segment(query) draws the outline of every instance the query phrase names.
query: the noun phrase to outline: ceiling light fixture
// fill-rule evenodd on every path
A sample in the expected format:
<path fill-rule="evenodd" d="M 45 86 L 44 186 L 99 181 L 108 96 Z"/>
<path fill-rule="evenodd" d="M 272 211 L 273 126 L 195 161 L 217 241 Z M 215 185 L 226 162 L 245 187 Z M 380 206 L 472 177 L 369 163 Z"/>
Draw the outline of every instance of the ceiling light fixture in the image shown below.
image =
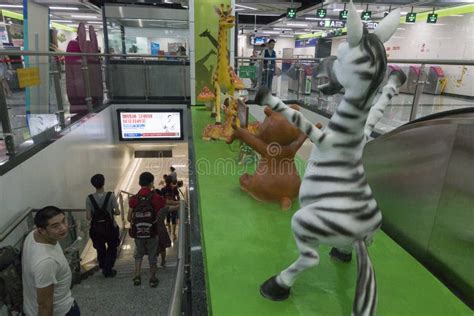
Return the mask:
<path fill-rule="evenodd" d="M 311 17 L 305 17 L 306 20 L 317 20 L 315 21 L 320 20 L 321 20 L 321 18 Z"/>
<path fill-rule="evenodd" d="M 51 20 L 51 22 L 60 23 L 71 23 L 74 21 L 70 20 Z"/>
<path fill-rule="evenodd" d="M 95 19 L 99 18 L 97 16 L 85 15 L 71 15 L 71 17 L 76 18 L 91 19 Z"/>
<path fill-rule="evenodd" d="M 309 25 L 306 23 L 287 23 L 288 26 L 295 26 L 306 27 Z"/>
<path fill-rule="evenodd" d="M 23 8 L 23 5 L 16 5 L 4 4 L 0 4 L 0 7 L 11 8 Z"/>
<path fill-rule="evenodd" d="M 256 15 L 261 16 L 281 16 L 281 14 L 266 13 L 262 13 L 262 14 L 259 13 Z M 239 15 L 249 15 L 253 16 L 256 14 L 254 13 L 239 13 Z"/>
<path fill-rule="evenodd" d="M 252 10 L 256 11 L 259 9 L 252 7 L 246 6 L 238 4 L 235 4 L 236 7 L 238 7 Z"/>
<path fill-rule="evenodd" d="M 90 24 L 102 24 L 102 22 L 96 21 L 88 21 L 85 23 Z"/>
<path fill-rule="evenodd" d="M 73 11 L 77 11 L 80 9 L 76 7 L 66 7 L 56 6 L 52 6 L 48 8 L 51 10 L 56 10 Z"/>

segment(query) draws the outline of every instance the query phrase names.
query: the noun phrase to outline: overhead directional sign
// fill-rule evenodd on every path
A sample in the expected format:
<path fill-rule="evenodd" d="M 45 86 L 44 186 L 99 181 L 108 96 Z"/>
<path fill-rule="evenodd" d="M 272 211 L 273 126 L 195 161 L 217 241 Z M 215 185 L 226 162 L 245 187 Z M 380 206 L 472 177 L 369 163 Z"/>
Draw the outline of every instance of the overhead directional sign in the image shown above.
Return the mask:
<path fill-rule="evenodd" d="M 321 21 L 317 21 L 319 27 L 324 28 L 341 28 L 345 27 L 346 23 L 345 21 L 335 20 L 319 20 Z"/>
<path fill-rule="evenodd" d="M 361 19 L 364 21 L 371 20 L 371 13 L 373 12 L 369 11 L 363 11 L 361 15 Z"/>
<path fill-rule="evenodd" d="M 339 19 L 342 20 L 347 20 L 348 12 L 348 10 L 343 10 L 339 12 Z"/>
<path fill-rule="evenodd" d="M 436 24 L 437 23 L 438 15 L 439 14 L 433 13 L 429 13 L 427 19 L 427 23 L 434 24 Z"/>
<path fill-rule="evenodd" d="M 294 19 L 296 16 L 297 11 L 296 8 L 288 8 L 287 11 L 287 18 L 292 19 Z"/>
<path fill-rule="evenodd" d="M 318 9 L 317 12 L 316 16 L 320 18 L 325 18 L 327 14 L 327 13 L 326 9 Z"/>
<path fill-rule="evenodd" d="M 364 22 L 364 23 L 368 30 L 369 29 L 375 29 L 378 25 L 380 23 L 376 22 Z"/>
<path fill-rule="evenodd" d="M 416 21 L 416 13 L 413 12 L 406 14 L 406 18 L 405 22 L 408 23 L 415 23 Z"/>

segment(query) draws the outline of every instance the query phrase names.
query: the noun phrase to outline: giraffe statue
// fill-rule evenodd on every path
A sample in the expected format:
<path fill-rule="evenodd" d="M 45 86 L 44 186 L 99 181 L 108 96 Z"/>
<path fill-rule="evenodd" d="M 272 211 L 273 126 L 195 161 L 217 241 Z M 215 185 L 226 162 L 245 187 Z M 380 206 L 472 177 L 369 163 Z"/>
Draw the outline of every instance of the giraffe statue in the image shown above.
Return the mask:
<path fill-rule="evenodd" d="M 230 65 L 227 47 L 228 35 L 228 30 L 234 26 L 235 18 L 232 14 L 232 10 L 229 4 L 225 9 L 224 4 L 221 4 L 220 7 L 215 7 L 215 10 L 219 17 L 218 45 L 217 64 L 213 77 L 212 82 L 214 89 L 215 96 L 216 96 L 211 116 L 216 118 L 216 124 L 221 124 L 221 92 L 227 92 L 232 97 L 234 96 L 235 88 L 235 80 L 232 75 L 233 70 Z"/>

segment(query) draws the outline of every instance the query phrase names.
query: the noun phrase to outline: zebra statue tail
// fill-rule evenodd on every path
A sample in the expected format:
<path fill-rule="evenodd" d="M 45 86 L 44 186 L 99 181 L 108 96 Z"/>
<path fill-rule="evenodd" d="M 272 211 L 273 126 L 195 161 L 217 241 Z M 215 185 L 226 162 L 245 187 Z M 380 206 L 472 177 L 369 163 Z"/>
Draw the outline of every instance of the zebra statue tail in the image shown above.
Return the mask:
<path fill-rule="evenodd" d="M 358 270 L 356 291 L 353 305 L 352 316 L 370 316 L 375 315 L 377 300 L 377 292 L 375 274 L 371 261 L 369 257 L 366 245 L 364 240 L 359 240 L 354 244 L 357 256 L 357 264 Z"/>

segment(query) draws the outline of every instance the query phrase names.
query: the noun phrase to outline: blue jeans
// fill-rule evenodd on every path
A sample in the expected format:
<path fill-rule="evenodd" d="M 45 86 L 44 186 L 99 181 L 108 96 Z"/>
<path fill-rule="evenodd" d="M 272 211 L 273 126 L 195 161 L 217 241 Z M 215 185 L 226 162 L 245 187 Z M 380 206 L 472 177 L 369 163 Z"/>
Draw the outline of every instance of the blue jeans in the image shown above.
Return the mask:
<path fill-rule="evenodd" d="M 270 69 L 263 72 L 262 85 L 268 87 L 271 91 L 272 89 L 272 84 L 274 73 L 274 71 Z"/>
<path fill-rule="evenodd" d="M 64 316 L 79 316 L 81 315 L 80 310 L 78 305 L 75 300 L 71 308 L 67 314 Z"/>

